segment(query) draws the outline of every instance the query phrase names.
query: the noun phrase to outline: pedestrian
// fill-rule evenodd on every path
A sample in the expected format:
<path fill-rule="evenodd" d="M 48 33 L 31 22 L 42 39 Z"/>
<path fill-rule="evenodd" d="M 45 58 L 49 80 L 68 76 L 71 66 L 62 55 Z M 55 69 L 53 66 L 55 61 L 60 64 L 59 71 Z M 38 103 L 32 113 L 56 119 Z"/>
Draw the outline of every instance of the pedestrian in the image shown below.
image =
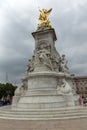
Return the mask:
<path fill-rule="evenodd" d="M 83 99 L 81 95 L 80 94 L 79 100 L 79 104 L 83 106 Z"/>

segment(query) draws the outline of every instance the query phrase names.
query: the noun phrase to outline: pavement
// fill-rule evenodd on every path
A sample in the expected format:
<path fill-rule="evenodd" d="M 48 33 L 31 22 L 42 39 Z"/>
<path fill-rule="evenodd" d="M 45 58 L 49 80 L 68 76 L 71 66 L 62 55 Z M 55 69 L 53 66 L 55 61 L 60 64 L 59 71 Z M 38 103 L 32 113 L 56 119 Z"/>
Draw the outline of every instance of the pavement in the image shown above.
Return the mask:
<path fill-rule="evenodd" d="M 57 120 L 51 121 L 53 120 L 49 121 L 30 121 L 12 120 L 0 119 L 0 130 L 87 130 L 87 118 L 83 119 L 79 119 L 69 120 Z"/>

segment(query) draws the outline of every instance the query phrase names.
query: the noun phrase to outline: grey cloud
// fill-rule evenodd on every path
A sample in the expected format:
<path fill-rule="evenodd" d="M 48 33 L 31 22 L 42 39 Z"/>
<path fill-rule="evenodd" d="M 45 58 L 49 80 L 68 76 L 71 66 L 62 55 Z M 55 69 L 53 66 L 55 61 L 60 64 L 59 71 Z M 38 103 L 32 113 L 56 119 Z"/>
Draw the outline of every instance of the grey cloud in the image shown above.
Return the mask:
<path fill-rule="evenodd" d="M 77 75 L 87 75 L 87 68 L 86 70 L 87 66 L 87 19 L 86 15 L 87 9 L 87 3 L 86 5 L 85 3 L 84 8 L 83 7 L 79 7 L 79 11 L 77 12 L 73 10 L 74 11 L 71 11 L 59 16 L 60 17 L 56 17 L 56 21 L 55 19 L 54 24 L 55 26 L 58 25 L 56 30 L 57 34 L 59 34 L 58 38 L 59 42 L 56 43 L 57 51 L 58 49 L 60 53 L 65 53 L 69 61 L 69 66 L 71 70 L 69 70 Z M 85 22 L 85 27 L 83 26 L 84 24 Z"/>
<path fill-rule="evenodd" d="M 28 64 L 28 59 L 32 56 L 35 44 L 32 36 L 31 33 L 36 30 L 37 18 L 37 13 L 39 13 L 35 11 L 36 9 L 37 8 L 33 7 L 34 10 L 32 12 L 32 9 L 26 9 L 26 18 L 23 13 L 23 15 L 17 12 L 16 9 L 9 8 L 6 14 L 7 22 L 7 24 L 2 32 L 2 38 L 0 39 L 3 47 L 4 49 L 2 58 L 0 60 L 0 71 L 1 75 L 0 77 L 1 81 L 5 81 L 5 73 L 8 72 L 9 78 L 10 81 L 14 82 L 19 83 L 20 80 L 19 79 L 25 74 L 26 68 L 27 62 Z M 50 17 L 51 22 L 56 32 L 58 39 L 56 43 L 56 47 L 60 54 L 66 54 L 66 58 L 67 58 L 69 62 L 68 63 L 71 73 L 73 73 L 77 75 L 87 75 L 87 66 L 86 68 L 87 62 L 87 52 L 86 50 L 87 46 L 86 41 L 87 43 L 87 28 L 85 28 L 87 21 L 86 13 L 87 11 L 87 4 L 83 5 L 84 6 L 79 6 L 78 10 L 74 10 L 73 8 L 69 10 L 64 12 L 64 10 L 63 10 L 59 13 L 60 12 L 57 12 L 61 10 L 59 7 L 59 10 L 57 9 L 57 5 L 54 4 L 53 6 L 54 8 L 54 12 Z M 47 7 L 49 7 L 48 4 Z"/>
<path fill-rule="evenodd" d="M 25 73 L 27 63 L 29 58 L 31 58 L 31 54 L 34 48 L 34 44 L 33 40 L 34 41 L 32 37 L 30 32 L 31 32 L 33 27 L 32 26 L 31 22 L 28 20 L 25 25 L 25 21 L 23 22 L 22 23 L 20 18 L 17 19 L 17 15 L 13 12 L 12 11 L 10 15 L 10 12 L 7 17 L 8 19 L 6 20 L 8 20 L 6 28 L 4 30 L 2 37 L 2 44 L 4 49 L 3 50 L 3 56 L 0 60 L 0 71 L 2 76 L 0 76 L 0 78 L 2 82 L 5 78 L 3 79 L 3 75 L 5 77 L 5 73 L 7 72 L 10 77 L 9 81 L 15 81 L 15 79 L 17 84 L 19 79 L 18 77 L 22 77 L 20 76 L 24 74 L 22 73 Z M 13 15 L 14 14 L 16 15 Z"/>

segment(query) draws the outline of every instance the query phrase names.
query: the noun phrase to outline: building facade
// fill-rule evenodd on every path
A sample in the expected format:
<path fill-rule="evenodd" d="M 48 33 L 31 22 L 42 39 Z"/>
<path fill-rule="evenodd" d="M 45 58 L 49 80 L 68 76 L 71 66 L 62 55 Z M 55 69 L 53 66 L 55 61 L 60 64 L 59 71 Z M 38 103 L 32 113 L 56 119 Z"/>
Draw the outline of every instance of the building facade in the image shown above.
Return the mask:
<path fill-rule="evenodd" d="M 74 77 L 73 82 L 73 88 L 76 89 L 76 93 L 84 96 L 87 96 L 87 76 L 77 76 L 79 77 Z"/>

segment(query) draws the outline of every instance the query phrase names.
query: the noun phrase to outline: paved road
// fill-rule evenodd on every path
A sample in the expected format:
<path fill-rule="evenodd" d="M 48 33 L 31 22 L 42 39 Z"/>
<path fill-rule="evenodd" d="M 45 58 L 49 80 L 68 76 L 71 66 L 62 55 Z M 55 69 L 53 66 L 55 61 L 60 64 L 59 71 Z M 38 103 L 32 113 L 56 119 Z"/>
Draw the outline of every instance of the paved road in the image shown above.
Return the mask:
<path fill-rule="evenodd" d="M 25 121 L 9 120 L 4 120 L 0 119 L 0 130 L 87 130 L 87 118 L 83 119 L 81 119 L 67 120 L 57 121 L 59 120 L 53 121 Z"/>

